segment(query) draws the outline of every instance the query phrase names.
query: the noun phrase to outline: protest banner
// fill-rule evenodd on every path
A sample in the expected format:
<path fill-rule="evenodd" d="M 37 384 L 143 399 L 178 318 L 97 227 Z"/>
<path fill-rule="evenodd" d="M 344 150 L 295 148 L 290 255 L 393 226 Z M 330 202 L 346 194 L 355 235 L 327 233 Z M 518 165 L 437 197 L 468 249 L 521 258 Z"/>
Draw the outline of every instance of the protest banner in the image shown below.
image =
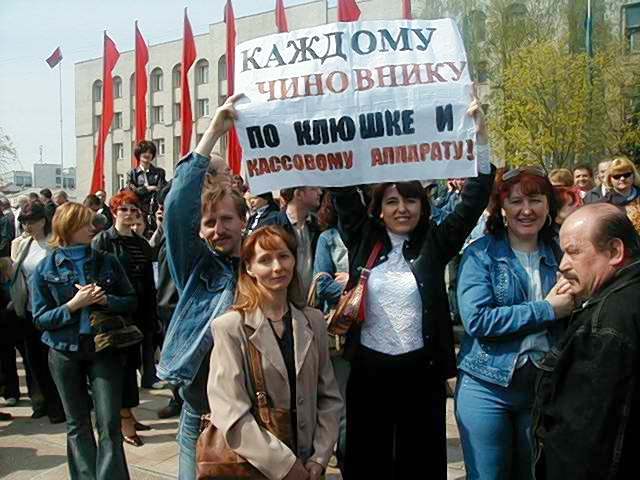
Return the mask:
<path fill-rule="evenodd" d="M 243 150 L 245 174 L 253 194 L 294 186 L 345 186 L 354 184 L 476 176 L 477 172 L 474 150 L 474 123 L 466 113 L 470 102 L 472 89 L 463 42 L 453 19 L 429 20 L 374 21 L 331 24 L 263 37 L 239 44 L 236 53 L 235 91 L 247 95 L 236 104 L 239 115 L 236 125 Z"/>

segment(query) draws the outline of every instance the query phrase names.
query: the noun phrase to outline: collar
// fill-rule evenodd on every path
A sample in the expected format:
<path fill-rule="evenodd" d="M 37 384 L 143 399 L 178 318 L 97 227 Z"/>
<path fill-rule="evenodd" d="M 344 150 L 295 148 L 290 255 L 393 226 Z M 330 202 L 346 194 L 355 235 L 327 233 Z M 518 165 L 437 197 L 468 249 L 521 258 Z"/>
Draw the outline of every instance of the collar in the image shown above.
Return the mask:
<path fill-rule="evenodd" d="M 54 254 L 54 260 L 57 267 L 61 265 L 66 261 L 72 261 L 65 253 L 62 249 L 66 247 L 55 249 Z M 95 252 L 89 244 L 85 246 L 78 246 L 81 247 L 85 247 L 86 251 L 87 260 L 91 260 L 94 256 Z"/>
<path fill-rule="evenodd" d="M 508 240 L 506 232 L 502 232 L 497 235 L 487 235 L 490 239 L 487 249 L 489 255 L 497 260 L 508 261 L 516 258 L 513 250 Z M 557 267 L 558 265 L 556 259 L 550 246 L 548 245 L 539 238 L 538 245 L 538 251 L 541 261 L 550 267 Z"/>
<path fill-rule="evenodd" d="M 293 208 L 290 208 L 290 206 L 286 206 L 285 213 L 288 219 L 292 226 L 298 226 L 299 220 L 296 213 Z"/>
<path fill-rule="evenodd" d="M 583 303 L 581 308 L 583 309 L 598 303 L 612 290 L 618 287 L 618 285 L 624 282 L 640 275 L 640 259 L 639 259 L 615 272 L 614 276 L 602 288 Z"/>
<path fill-rule="evenodd" d="M 150 173 L 153 169 L 154 167 L 151 163 L 146 171 L 143 167 L 142 164 L 139 164 L 136 170 L 139 172 Z"/>

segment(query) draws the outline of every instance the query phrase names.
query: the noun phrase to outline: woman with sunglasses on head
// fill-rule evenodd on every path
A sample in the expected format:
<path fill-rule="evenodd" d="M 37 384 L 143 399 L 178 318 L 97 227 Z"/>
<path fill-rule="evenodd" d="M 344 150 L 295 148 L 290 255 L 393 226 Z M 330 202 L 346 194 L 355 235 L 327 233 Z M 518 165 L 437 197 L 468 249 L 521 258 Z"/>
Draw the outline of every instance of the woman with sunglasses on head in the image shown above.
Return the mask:
<path fill-rule="evenodd" d="M 136 307 L 135 293 L 120 264 L 114 257 L 91 249 L 91 241 L 94 234 L 93 220 L 94 212 L 78 203 L 68 202 L 57 208 L 53 219 L 52 252 L 38 264 L 32 276 L 32 307 L 34 324 L 44 332 L 41 340 L 49 346 L 49 365 L 63 404 L 67 422 L 67 450 L 69 477 L 73 480 L 109 480 L 129 478 L 120 429 L 120 408 L 122 393 L 122 370 L 120 353 L 111 347 L 96 351 L 91 314 L 97 311 L 122 316 Z M 98 438 L 94 438 L 89 394 L 93 400 Z"/>
<path fill-rule="evenodd" d="M 445 266 L 460 250 L 488 202 L 493 178 L 489 149 L 479 102 L 474 100 L 468 112 L 476 119 L 477 154 L 479 177 L 467 179 L 456 208 L 438 225 L 431 221 L 428 195 L 419 181 L 385 183 L 373 187 L 368 213 L 357 187 L 332 189 L 338 220 L 338 227 L 349 256 L 349 288 L 356 284 L 369 258 L 373 261 L 363 305 L 364 317 L 361 327 L 352 327 L 347 336 L 345 355 L 351 360 L 351 371 L 346 390 L 347 433 L 344 476 L 348 479 L 371 478 L 402 479 L 415 477 L 417 472 L 430 479 L 447 479 L 445 410 L 446 402 L 445 380 L 456 375 L 453 332 L 444 278 Z"/>
<path fill-rule="evenodd" d="M 320 311 L 306 307 L 296 270 L 296 240 L 280 226 L 267 226 L 258 229 L 247 238 L 242 247 L 235 303 L 231 311 L 215 319 L 210 325 L 215 341 L 210 361 L 208 392 L 212 423 L 221 431 L 229 447 L 255 467 L 269 480 L 318 480 L 326 467 L 338 437 L 338 425 L 342 402 L 331 365 L 325 321 Z M 290 431 L 287 439 L 269 432 L 257 418 L 256 398 L 261 398 L 255 387 L 256 371 L 253 367 L 251 348 L 258 350 L 269 408 L 288 410 L 290 422 L 281 430 Z"/>
<path fill-rule="evenodd" d="M 458 295 L 461 317 L 465 331 L 458 358 L 459 375 L 456 394 L 456 417 L 460 432 L 468 480 L 504 479 L 525 480 L 532 478 L 531 412 L 534 384 L 539 362 L 562 332 L 562 320 L 574 309 L 574 299 L 565 289 L 564 281 L 555 282 L 561 254 L 554 240 L 554 222 L 557 212 L 554 190 L 544 171 L 533 166 L 508 171 L 496 180 L 487 226 L 487 235 L 473 243 L 465 250 L 459 272 Z"/>
<path fill-rule="evenodd" d="M 141 205 L 138 196 L 130 191 L 124 191 L 111 198 L 110 206 L 114 219 L 114 224 L 111 228 L 95 236 L 92 246 L 99 251 L 113 254 L 121 263 L 136 293 L 138 300 L 138 310 L 131 313 L 131 319 L 144 335 L 142 346 L 142 360 L 140 344 L 125 349 L 124 379 L 121 418 L 122 416 L 122 430 L 125 442 L 135 446 L 142 446 L 144 441 L 135 432 L 151 428 L 138 422 L 131 409 L 139 405 L 139 395 L 137 377 L 137 370 L 142 366 L 142 387 L 151 388 L 152 384 L 157 381 L 155 374 L 155 351 L 154 338 L 157 331 L 156 302 L 156 293 L 152 267 L 153 253 L 151 247 L 145 238 L 135 232 L 133 228 L 141 214 Z"/>
<path fill-rule="evenodd" d="M 635 226 L 636 230 L 640 233 L 640 177 L 634 164 L 625 156 L 620 156 L 614 158 L 605 175 L 605 184 L 609 191 L 602 199 L 602 201 L 625 209 L 629 218 Z"/>

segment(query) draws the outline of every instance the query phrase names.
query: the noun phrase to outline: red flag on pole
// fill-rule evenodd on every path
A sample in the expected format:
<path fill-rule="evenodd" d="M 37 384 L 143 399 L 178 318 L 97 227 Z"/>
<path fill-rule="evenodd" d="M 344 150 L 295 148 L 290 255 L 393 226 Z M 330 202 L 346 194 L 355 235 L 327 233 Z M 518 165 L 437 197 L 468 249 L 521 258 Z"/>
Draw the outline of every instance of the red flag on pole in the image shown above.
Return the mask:
<path fill-rule="evenodd" d="M 236 36 L 235 17 L 232 5 L 231 0 L 227 0 L 225 8 L 225 18 L 227 34 L 226 56 L 227 64 L 227 94 L 230 98 L 234 93 L 235 57 Z M 232 128 L 229 133 L 228 150 L 228 164 L 233 173 L 237 175 L 240 174 L 242 151 L 235 128 Z"/>
<path fill-rule="evenodd" d="M 52 69 L 60 63 L 63 58 L 62 56 L 61 49 L 60 47 L 57 47 L 55 51 L 45 60 L 50 67 Z"/>
<path fill-rule="evenodd" d="M 102 105 L 102 112 L 100 129 L 98 135 L 98 142 L 91 186 L 91 193 L 101 190 L 105 190 L 104 165 L 104 149 L 106 138 L 109 132 L 114 112 L 113 81 L 112 72 L 118 60 L 120 55 L 114 42 L 110 39 L 105 30 L 104 35 L 103 74 Z"/>
<path fill-rule="evenodd" d="M 359 19 L 361 12 L 357 4 L 356 0 L 338 0 L 337 4 L 338 8 L 338 21 L 343 22 L 351 22 L 356 21 Z"/>
<path fill-rule="evenodd" d="M 146 101 L 147 87 L 147 72 L 146 70 L 149 58 L 149 54 L 147 45 L 138 28 L 137 20 L 135 23 L 135 111 L 136 115 L 135 122 L 135 140 L 136 144 L 145 139 L 147 122 Z M 132 165 L 135 169 L 137 165 L 137 159 L 132 155 Z"/>
<path fill-rule="evenodd" d="M 275 19 L 277 28 L 279 33 L 287 32 L 289 31 L 288 26 L 287 18 L 285 8 L 282 0 L 276 0 Z"/>
<path fill-rule="evenodd" d="M 411 4 L 411 0 L 402 0 L 402 5 L 403 19 L 406 19 L 411 20 L 412 18 Z"/>
<path fill-rule="evenodd" d="M 181 156 L 187 155 L 191 148 L 191 142 L 193 122 L 192 115 L 191 99 L 189 90 L 188 73 L 194 62 L 196 57 L 196 48 L 191 25 L 187 15 L 187 9 L 185 6 L 184 15 L 183 49 L 182 56 L 181 81 L 181 124 L 182 128 L 181 139 Z"/>

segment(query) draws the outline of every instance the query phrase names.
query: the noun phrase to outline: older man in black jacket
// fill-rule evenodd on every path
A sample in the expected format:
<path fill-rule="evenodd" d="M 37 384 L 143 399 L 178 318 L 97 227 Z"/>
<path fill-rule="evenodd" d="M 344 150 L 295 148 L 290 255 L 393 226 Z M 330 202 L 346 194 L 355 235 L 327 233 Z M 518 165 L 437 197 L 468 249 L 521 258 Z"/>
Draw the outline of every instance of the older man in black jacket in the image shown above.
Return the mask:
<path fill-rule="evenodd" d="M 538 383 L 534 413 L 534 431 L 537 438 L 536 478 L 545 480 L 622 479 L 637 478 L 635 452 L 640 433 L 640 306 L 638 294 L 640 286 L 640 239 L 624 212 L 610 204 L 587 205 L 573 214 L 563 224 L 560 235 L 561 246 L 565 253 L 559 269 L 567 282 L 557 288 L 572 291 L 581 306 L 571 315 L 565 336 L 543 361 L 542 374 Z"/>

